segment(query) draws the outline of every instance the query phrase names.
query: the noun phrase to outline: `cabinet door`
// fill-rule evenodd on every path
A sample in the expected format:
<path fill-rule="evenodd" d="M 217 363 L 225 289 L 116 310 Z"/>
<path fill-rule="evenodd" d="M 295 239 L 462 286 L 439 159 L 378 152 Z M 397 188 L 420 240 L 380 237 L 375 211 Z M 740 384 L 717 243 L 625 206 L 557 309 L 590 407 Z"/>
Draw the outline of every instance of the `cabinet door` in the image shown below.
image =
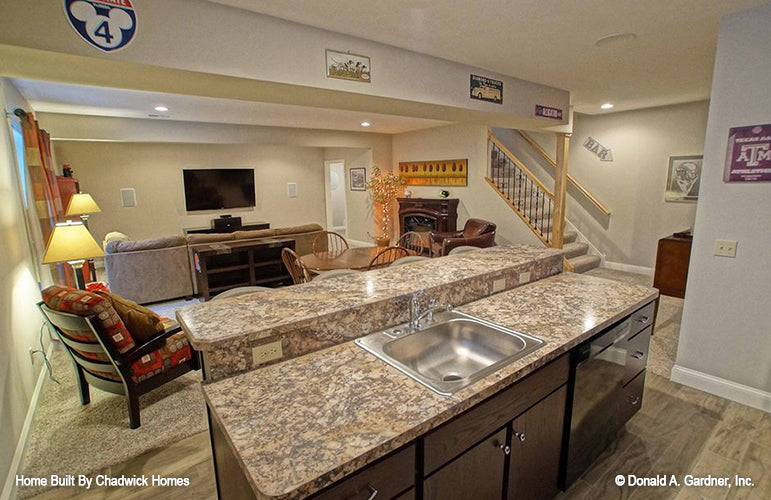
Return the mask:
<path fill-rule="evenodd" d="M 512 437 L 508 492 L 508 499 L 536 500 L 553 498 L 559 491 L 558 484 L 560 457 L 567 390 L 566 384 L 513 421 L 512 426 Z"/>
<path fill-rule="evenodd" d="M 502 448 L 506 440 L 506 432 L 504 428 L 461 455 L 426 479 L 424 483 L 424 500 L 498 500 L 502 498 L 503 489 L 505 454 Z"/>

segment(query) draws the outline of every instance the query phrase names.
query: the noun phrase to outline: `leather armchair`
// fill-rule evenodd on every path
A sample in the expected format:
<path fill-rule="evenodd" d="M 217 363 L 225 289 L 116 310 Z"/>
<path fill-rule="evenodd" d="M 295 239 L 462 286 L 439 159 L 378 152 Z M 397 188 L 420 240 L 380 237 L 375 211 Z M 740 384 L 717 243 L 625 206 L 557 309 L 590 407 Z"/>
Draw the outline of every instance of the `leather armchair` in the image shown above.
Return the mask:
<path fill-rule="evenodd" d="M 465 245 L 485 248 L 493 246 L 495 238 L 496 224 L 485 220 L 479 219 L 471 218 L 467 220 L 463 230 L 454 232 L 430 232 L 431 251 L 433 256 L 444 256 L 451 250 L 456 247 Z"/>

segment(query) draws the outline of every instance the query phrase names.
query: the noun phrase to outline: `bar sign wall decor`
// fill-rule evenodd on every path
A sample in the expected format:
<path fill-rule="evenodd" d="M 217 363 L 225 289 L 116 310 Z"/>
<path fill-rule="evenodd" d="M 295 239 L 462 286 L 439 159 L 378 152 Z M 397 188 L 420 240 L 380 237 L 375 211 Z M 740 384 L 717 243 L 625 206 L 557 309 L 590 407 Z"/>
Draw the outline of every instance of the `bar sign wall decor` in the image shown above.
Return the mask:
<path fill-rule="evenodd" d="M 748 182 L 771 181 L 771 124 L 730 128 L 726 162 L 724 173 L 724 182 Z"/>
<path fill-rule="evenodd" d="M 559 120 L 563 120 L 563 110 L 559 109 L 536 104 L 535 107 L 535 116 Z"/>
<path fill-rule="evenodd" d="M 470 76 L 470 98 L 500 104 L 502 104 L 503 94 L 503 83 L 504 82 L 472 74 Z"/>

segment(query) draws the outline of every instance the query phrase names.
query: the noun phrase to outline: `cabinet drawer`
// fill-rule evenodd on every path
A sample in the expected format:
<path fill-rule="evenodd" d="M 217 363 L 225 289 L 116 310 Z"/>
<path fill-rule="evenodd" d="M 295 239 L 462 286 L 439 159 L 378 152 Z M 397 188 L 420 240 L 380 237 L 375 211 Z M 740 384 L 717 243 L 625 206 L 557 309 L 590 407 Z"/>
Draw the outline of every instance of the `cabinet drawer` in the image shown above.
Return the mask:
<path fill-rule="evenodd" d="M 649 326 L 627 341 L 625 349 L 626 353 L 625 375 L 622 384 L 626 384 L 637 376 L 641 371 L 645 369 L 647 363 L 652 327 Z"/>
<path fill-rule="evenodd" d="M 631 335 L 636 333 L 653 324 L 654 308 L 654 302 L 652 302 L 638 310 L 631 315 L 632 328 Z"/>
<path fill-rule="evenodd" d="M 626 423 L 642 406 L 644 384 L 646 372 L 642 371 L 620 391 L 617 413 L 619 420 L 619 427 Z"/>
<path fill-rule="evenodd" d="M 376 492 L 375 496 L 379 499 L 387 500 L 395 497 L 414 485 L 415 467 L 415 445 L 411 444 L 406 448 L 396 452 L 367 467 L 349 478 L 345 478 L 330 488 L 324 491 L 313 499 L 317 500 L 367 500 Z"/>
<path fill-rule="evenodd" d="M 501 427 L 535 404 L 567 381 L 569 372 L 569 356 L 564 355 L 520 381 L 453 419 L 426 435 L 424 439 L 424 474 L 428 475 L 489 435 L 489 430 Z"/>

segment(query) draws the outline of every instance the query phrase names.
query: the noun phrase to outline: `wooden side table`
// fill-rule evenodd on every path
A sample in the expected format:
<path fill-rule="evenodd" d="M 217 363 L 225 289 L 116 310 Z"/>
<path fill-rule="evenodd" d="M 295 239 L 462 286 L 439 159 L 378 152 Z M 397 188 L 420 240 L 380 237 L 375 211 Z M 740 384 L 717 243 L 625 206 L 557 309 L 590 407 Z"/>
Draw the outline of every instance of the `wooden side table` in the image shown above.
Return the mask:
<path fill-rule="evenodd" d="M 661 294 L 675 297 L 684 298 L 687 280 L 688 270 L 692 244 L 692 237 L 673 234 L 658 241 L 657 254 L 653 286 L 659 290 Z"/>
<path fill-rule="evenodd" d="M 268 286 L 291 285 L 292 280 L 282 261 L 281 254 L 284 247 L 294 250 L 296 240 L 288 238 L 272 238 L 253 241 L 229 241 L 191 246 L 199 295 L 206 301 L 219 292 L 243 286 Z"/>

